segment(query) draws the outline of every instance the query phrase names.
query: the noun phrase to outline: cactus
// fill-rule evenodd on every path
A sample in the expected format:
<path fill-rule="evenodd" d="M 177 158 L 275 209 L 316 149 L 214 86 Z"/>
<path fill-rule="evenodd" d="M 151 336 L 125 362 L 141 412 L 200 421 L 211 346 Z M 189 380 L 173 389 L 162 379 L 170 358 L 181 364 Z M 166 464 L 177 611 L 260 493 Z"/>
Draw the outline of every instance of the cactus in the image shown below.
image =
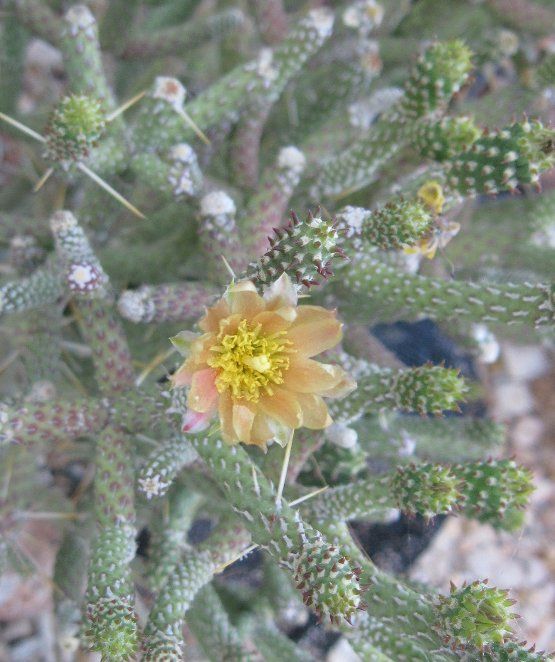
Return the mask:
<path fill-rule="evenodd" d="M 1 168 L 0 235 L 4 245 L 0 298 L 6 355 L 0 371 L 0 566 L 23 570 L 13 557 L 22 523 L 37 510 L 59 521 L 62 538 L 54 571 L 57 650 L 81 647 L 100 653 L 102 660 L 179 660 L 194 638 L 208 659 L 303 660 L 315 658 L 290 636 L 291 618 L 313 613 L 318 621 L 344 636 L 362 660 L 546 660 L 513 634 L 511 601 L 505 591 L 475 581 L 444 596 L 378 569 L 360 548 L 348 525 L 350 520 L 383 521 L 394 508 L 412 517 L 461 516 L 510 533 L 522 526 L 533 483 L 531 471 L 503 457 L 503 426 L 460 412 L 480 391 L 476 383 L 448 365 L 404 365 L 369 331 L 372 323 L 424 317 L 457 323 L 457 337 L 475 344 L 494 333 L 546 337 L 553 328 L 553 193 L 544 174 L 555 165 L 555 132 L 543 120 L 553 80 L 553 55 L 529 58 L 532 34 L 542 35 L 552 8 L 533 0 L 483 2 L 343 0 L 334 3 L 153 1 L 79 4 L 8 0 L 0 28 L 0 153 L 9 167 Z M 63 55 L 63 89 L 41 98 L 23 78 L 26 44 L 39 36 Z M 245 570 L 249 583 L 239 586 L 225 570 L 258 548 L 264 571 Z M 55 469 L 75 462 L 86 470 L 62 496 L 51 479 Z M 493 72 L 499 64 L 519 73 L 523 80 L 498 90 Z M 444 251 L 458 269 L 447 277 L 437 261 Z M 211 529 L 201 542 L 192 535 L 201 520 Z M 505 119 L 507 98 L 519 106 L 511 124 Z M 506 193 L 527 195 L 493 202 L 483 199 Z M 483 119 L 501 117 L 497 127 Z"/>

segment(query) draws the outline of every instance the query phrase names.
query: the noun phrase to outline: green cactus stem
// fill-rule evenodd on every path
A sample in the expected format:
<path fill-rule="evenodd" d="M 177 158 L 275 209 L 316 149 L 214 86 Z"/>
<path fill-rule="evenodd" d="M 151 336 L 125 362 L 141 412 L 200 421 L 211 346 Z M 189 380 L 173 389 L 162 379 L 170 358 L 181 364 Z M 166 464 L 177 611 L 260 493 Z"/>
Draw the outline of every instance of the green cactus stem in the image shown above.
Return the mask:
<path fill-rule="evenodd" d="M 198 458 L 197 454 L 187 441 L 179 436 L 174 438 L 152 451 L 146 459 L 138 474 L 138 486 L 148 499 L 164 495 L 174 479 L 183 468 Z"/>
<path fill-rule="evenodd" d="M 344 193 L 359 189 L 370 182 L 379 168 L 411 140 L 420 120 L 431 113 L 444 111 L 452 95 L 457 92 L 467 79 L 471 68 L 471 53 L 461 41 L 454 41 L 431 45 L 419 59 L 404 86 L 404 95 L 368 133 L 339 155 L 329 159 L 320 170 L 311 193 L 314 198 L 339 196 Z"/>
<path fill-rule="evenodd" d="M 172 147 L 164 160 L 160 158 L 155 154 L 150 152 L 136 154 L 132 159 L 131 167 L 140 182 L 146 186 L 177 200 L 188 200 L 196 197 L 202 192 L 203 178 L 198 162 L 197 155 L 191 146 L 186 143 L 181 143 Z"/>
<path fill-rule="evenodd" d="M 329 408 L 335 422 L 348 424 L 356 420 L 369 411 L 377 412 L 383 409 L 393 409 L 428 414 L 441 414 L 444 410 L 458 410 L 458 403 L 463 400 L 467 387 L 463 379 L 458 376 L 458 371 L 437 366 L 425 366 L 396 370 L 377 367 L 360 359 L 347 364 L 352 365 L 357 379 L 357 389 L 343 400 L 331 402 Z"/>
<path fill-rule="evenodd" d="M 95 512 L 99 531 L 93 542 L 88 581 L 86 612 L 87 625 L 86 636 L 92 649 L 100 652 L 104 660 L 131 660 L 137 648 L 137 629 L 130 564 L 135 554 L 135 525 L 133 463 L 129 437 L 114 427 L 107 427 L 98 437 L 95 482 Z"/>
<path fill-rule="evenodd" d="M 553 324 L 553 294 L 551 285 L 524 283 L 515 284 L 505 283 L 477 283 L 469 281 L 442 281 L 423 276 L 405 273 L 372 255 L 367 255 L 357 260 L 344 275 L 344 285 L 351 293 L 364 291 L 372 298 L 379 298 L 379 311 L 390 319 L 398 318 L 404 313 L 408 313 L 411 317 L 426 316 L 433 319 L 446 320 L 456 317 L 471 322 L 498 323 L 511 325 L 527 323 L 537 327 Z M 364 306 L 364 298 L 356 297 L 359 306 Z"/>
<path fill-rule="evenodd" d="M 148 32 L 130 37 L 125 43 L 121 50 L 121 56 L 126 59 L 142 59 L 167 55 L 175 56 L 180 53 L 186 54 L 191 49 L 210 39 L 223 39 L 229 34 L 237 31 L 244 26 L 245 18 L 244 14 L 237 8 L 233 8 L 205 18 L 194 19 L 184 24 L 163 28 L 155 32 Z"/>
<path fill-rule="evenodd" d="M 422 418 L 408 417 L 388 412 L 385 417 L 365 417 L 356 426 L 359 442 L 371 456 L 392 460 L 396 462 L 419 459 L 430 462 L 458 462 L 482 459 L 490 454 L 496 454 L 504 441 L 505 431 L 503 426 L 488 420 L 463 417 L 446 418 Z"/>
<path fill-rule="evenodd" d="M 91 348 L 96 370 L 96 377 L 100 388 L 106 394 L 123 391 L 129 388 L 133 375 L 130 353 L 124 333 L 118 321 L 113 315 L 111 298 L 109 292 L 108 279 L 92 250 L 87 238 L 72 214 L 66 211 L 55 212 L 51 220 L 51 228 L 55 238 L 56 248 L 60 259 L 64 265 L 67 286 L 74 298 L 77 315 L 84 338 Z"/>
<path fill-rule="evenodd" d="M 20 279 L 5 283 L 0 286 L 0 314 L 21 312 L 37 308 L 44 305 L 55 304 L 61 300 L 64 291 L 62 278 L 57 264 L 53 260 L 49 260 L 44 266 L 38 268 L 28 276 Z"/>
<path fill-rule="evenodd" d="M 446 164 L 449 184 L 463 195 L 474 196 L 482 193 L 495 194 L 503 191 L 516 192 L 519 186 L 526 184 L 539 184 L 540 173 L 552 167 L 555 162 L 555 151 L 553 146 L 555 131 L 544 127 L 540 122 L 525 121 L 513 124 L 498 131 L 487 132 L 472 144 L 469 149 L 453 156 Z"/>
<path fill-rule="evenodd" d="M 240 273 L 244 268 L 245 260 L 237 226 L 235 218 L 236 206 L 232 198 L 223 191 L 214 191 L 201 198 L 200 205 L 199 241 L 214 278 L 222 284 L 229 282 L 232 276 L 221 257 L 225 258 L 234 273 Z"/>
<path fill-rule="evenodd" d="M 492 460 L 476 465 L 456 465 L 453 470 L 464 484 L 460 489 L 464 493 L 463 511 L 467 516 L 472 517 L 480 521 L 489 523 L 496 528 L 511 531 L 519 529 L 522 525 L 524 518 L 524 510 L 534 489 L 531 472 L 527 469 L 518 465 L 512 460 Z"/>
<path fill-rule="evenodd" d="M 183 655 L 184 643 L 182 633 L 185 616 L 200 589 L 211 581 L 215 573 L 219 571 L 249 544 L 249 535 L 246 530 L 230 518 L 220 523 L 207 541 L 193 549 L 185 551 L 181 562 L 166 569 L 166 576 L 150 615 L 145 629 L 142 647 L 144 659 L 153 661 L 163 659 L 163 655 L 174 655 L 176 660 Z"/>
<path fill-rule="evenodd" d="M 75 94 L 89 95 L 101 102 L 106 110 L 112 110 L 116 106 L 113 94 L 108 84 L 104 71 L 98 37 L 98 31 L 95 17 L 86 5 L 73 5 L 66 13 L 64 19 L 63 35 L 61 44 L 63 50 L 66 70 L 71 83 L 71 88 Z"/>
<path fill-rule="evenodd" d="M 306 166 L 306 159 L 302 152 L 292 145 L 280 149 L 275 165 L 264 172 L 259 192 L 250 199 L 241 222 L 241 233 L 251 255 L 258 256 L 265 253 L 270 245 L 269 240 L 274 228 L 282 227 L 288 204 Z"/>
<path fill-rule="evenodd" d="M 304 603 L 316 612 L 321 619 L 325 618 L 338 623 L 344 620 L 350 620 L 360 605 L 360 591 L 358 579 L 358 570 L 351 565 L 348 558 L 335 546 L 329 544 L 321 534 L 301 519 L 298 513 L 283 503 L 277 508 L 272 484 L 255 468 L 244 451 L 236 446 L 226 447 L 220 439 L 190 435 L 191 442 L 199 454 L 204 459 L 232 502 L 233 509 L 241 516 L 256 542 L 293 573 L 298 590 L 302 593 Z M 312 559 L 318 559 L 314 565 Z"/>
<path fill-rule="evenodd" d="M 217 288 L 208 284 L 192 282 L 171 283 L 155 286 L 143 286 L 135 290 L 128 290 L 121 295 L 118 301 L 118 309 L 122 317 L 136 323 L 151 323 L 174 322 L 198 319 L 201 315 L 205 306 L 210 305 L 218 294 Z"/>
<path fill-rule="evenodd" d="M 249 662 L 256 659 L 255 652 L 245 644 L 237 629 L 233 626 L 227 613 L 217 593 L 211 584 L 207 584 L 199 592 L 192 607 L 187 616 L 187 623 L 200 644 L 202 649 L 210 662 L 218 662 L 223 659 L 228 660 L 242 660 Z"/>
<path fill-rule="evenodd" d="M 465 117 L 445 117 L 438 121 L 432 121 L 420 124 L 417 130 L 415 145 L 422 155 L 433 160 L 441 162 L 453 157 L 458 153 L 468 150 L 471 146 L 480 136 L 480 131 L 476 126 L 471 118 Z"/>

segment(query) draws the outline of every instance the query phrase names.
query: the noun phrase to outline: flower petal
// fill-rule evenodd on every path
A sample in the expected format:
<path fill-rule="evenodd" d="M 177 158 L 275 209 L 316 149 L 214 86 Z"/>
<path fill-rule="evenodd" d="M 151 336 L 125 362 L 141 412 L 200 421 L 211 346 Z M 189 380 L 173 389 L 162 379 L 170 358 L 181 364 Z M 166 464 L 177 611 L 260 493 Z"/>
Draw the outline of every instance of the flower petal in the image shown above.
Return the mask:
<path fill-rule="evenodd" d="M 258 406 L 266 414 L 280 423 L 292 429 L 302 426 L 302 411 L 295 394 L 285 389 L 277 387 L 273 387 L 273 393 L 262 396 L 259 401 Z"/>
<path fill-rule="evenodd" d="M 306 393 L 325 393 L 338 385 L 345 374 L 342 368 L 338 366 L 323 363 L 307 358 L 293 356 L 290 360 L 290 365 L 285 375 L 284 385 L 288 389 L 295 392 Z"/>
<path fill-rule="evenodd" d="M 268 422 L 272 435 L 272 439 L 274 439 L 281 447 L 285 447 L 288 443 L 290 439 L 294 429 L 288 427 L 282 423 L 275 419 L 270 418 Z"/>
<path fill-rule="evenodd" d="M 303 393 L 297 395 L 303 414 L 303 426 L 313 430 L 324 429 L 333 423 L 332 419 L 328 412 L 327 406 L 323 398 L 318 395 L 310 393 Z"/>
<path fill-rule="evenodd" d="M 238 291 L 233 294 L 230 301 L 232 314 L 238 314 L 241 318 L 250 320 L 259 313 L 263 311 L 265 307 L 264 301 L 257 292 L 247 291 Z"/>
<path fill-rule="evenodd" d="M 238 441 L 246 443 L 250 443 L 251 436 L 251 432 L 256 412 L 247 405 L 234 403 L 232 412 L 233 430 Z"/>
<path fill-rule="evenodd" d="M 265 334 L 271 334 L 283 331 L 289 328 L 296 317 L 296 309 L 292 307 L 285 307 L 285 306 L 273 311 L 265 311 L 258 314 L 252 320 L 253 324 L 261 324 L 263 330 Z"/>
<path fill-rule="evenodd" d="M 280 277 L 267 288 L 264 294 L 267 309 L 271 310 L 283 306 L 296 306 L 298 301 L 298 296 L 297 289 L 287 274 L 283 273 Z"/>
<path fill-rule="evenodd" d="M 191 350 L 193 342 L 198 339 L 199 335 L 191 331 L 187 330 L 183 330 L 176 335 L 169 338 L 170 341 L 177 351 L 183 356 L 188 356 Z"/>
<path fill-rule="evenodd" d="M 268 441 L 273 438 L 274 434 L 269 424 L 269 420 L 267 416 L 259 412 L 255 417 L 252 428 L 250 443 L 256 445 L 265 449 Z"/>
<path fill-rule="evenodd" d="M 194 434 L 202 431 L 208 428 L 214 412 L 212 411 L 203 413 L 197 412 L 191 409 L 187 409 L 182 419 L 182 432 L 187 433 Z"/>
<path fill-rule="evenodd" d="M 326 309 L 320 306 L 310 305 L 302 305 L 297 307 L 297 316 L 293 326 L 304 324 L 321 320 L 336 319 L 336 315 L 335 311 Z"/>
<path fill-rule="evenodd" d="M 199 326 L 204 332 L 218 333 L 220 321 L 229 314 L 229 309 L 228 305 L 224 299 L 220 299 L 215 305 L 207 309 L 204 317 L 199 321 Z"/>
<path fill-rule="evenodd" d="M 332 366 L 336 369 L 336 373 L 339 377 L 338 383 L 332 388 L 319 393 L 325 397 L 341 398 L 346 396 L 357 388 L 357 383 L 344 369 L 339 366 Z"/>
<path fill-rule="evenodd" d="M 188 395 L 187 404 L 189 408 L 199 412 L 207 412 L 215 409 L 218 399 L 218 393 L 215 382 L 216 374 L 216 370 L 211 368 L 195 371 L 192 377 L 191 388 Z"/>
<path fill-rule="evenodd" d="M 334 317 L 318 319 L 304 323 L 297 323 L 290 328 L 287 333 L 287 338 L 293 343 L 292 348 L 296 350 L 301 355 L 307 357 L 314 356 L 337 345 L 340 341 L 342 337 L 342 324 Z"/>

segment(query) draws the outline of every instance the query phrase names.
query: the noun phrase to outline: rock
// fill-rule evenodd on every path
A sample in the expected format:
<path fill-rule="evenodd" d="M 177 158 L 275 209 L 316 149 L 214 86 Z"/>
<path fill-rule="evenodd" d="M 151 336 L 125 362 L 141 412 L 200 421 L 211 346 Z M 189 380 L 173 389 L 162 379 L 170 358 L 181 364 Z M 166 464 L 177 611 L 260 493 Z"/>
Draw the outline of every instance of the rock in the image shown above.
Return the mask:
<path fill-rule="evenodd" d="M 337 642 L 329 651 L 326 657 L 326 662 L 360 662 L 360 658 L 355 653 L 346 639 L 342 637 Z"/>
<path fill-rule="evenodd" d="M 503 358 L 506 370 L 509 376 L 514 379 L 526 381 L 536 379 L 546 373 L 549 369 L 549 361 L 543 349 L 539 346 L 519 346 L 507 344 L 503 346 Z"/>
<path fill-rule="evenodd" d="M 534 404 L 531 392 L 525 383 L 517 382 L 503 382 L 495 387 L 494 395 L 493 414 L 494 418 L 499 421 L 505 421 L 527 414 L 533 410 Z"/>

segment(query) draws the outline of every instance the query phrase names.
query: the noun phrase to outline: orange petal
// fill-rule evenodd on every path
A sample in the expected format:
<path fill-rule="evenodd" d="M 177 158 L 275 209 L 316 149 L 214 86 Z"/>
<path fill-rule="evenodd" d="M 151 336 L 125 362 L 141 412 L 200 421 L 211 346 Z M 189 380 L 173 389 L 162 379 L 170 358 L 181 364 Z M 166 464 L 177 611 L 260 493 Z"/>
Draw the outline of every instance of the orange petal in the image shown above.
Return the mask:
<path fill-rule="evenodd" d="M 219 336 L 231 335 L 237 332 L 237 329 L 242 319 L 240 315 L 236 314 L 234 315 L 230 315 L 220 321 L 219 326 Z"/>
<path fill-rule="evenodd" d="M 303 426 L 315 430 L 327 428 L 333 422 L 331 417 L 328 412 L 327 406 L 323 398 L 315 394 L 307 394 L 303 393 L 298 395 L 298 399 L 303 413 Z"/>
<path fill-rule="evenodd" d="M 297 317 L 293 325 L 294 326 L 320 320 L 336 319 L 335 311 L 326 309 L 320 306 L 308 305 L 302 305 L 297 307 Z"/>
<path fill-rule="evenodd" d="M 205 333 L 193 341 L 190 348 L 190 359 L 193 363 L 195 365 L 200 368 L 204 364 L 206 364 L 207 360 L 214 354 L 209 350 L 213 345 L 217 343 L 216 336 L 212 333 Z"/>
<path fill-rule="evenodd" d="M 344 397 L 356 389 L 358 383 L 352 377 L 339 366 L 334 366 L 339 377 L 338 383 L 332 388 L 321 393 L 324 397 L 339 398 Z"/>
<path fill-rule="evenodd" d="M 302 424 L 302 412 L 295 394 L 285 389 L 274 387 L 272 395 L 264 395 L 259 401 L 258 405 L 261 410 L 272 418 L 277 420 L 281 424 L 293 429 L 300 427 Z"/>
<path fill-rule="evenodd" d="M 207 309 L 204 316 L 199 323 L 199 327 L 204 331 L 214 333 L 218 333 L 220 320 L 227 316 L 229 313 L 229 308 L 226 301 L 224 299 L 220 299 L 215 305 Z"/>
<path fill-rule="evenodd" d="M 247 405 L 234 403 L 232 412 L 233 430 L 236 437 L 239 441 L 246 443 L 250 443 L 251 436 L 251 432 L 256 412 Z"/>
<path fill-rule="evenodd" d="M 250 441 L 249 443 L 256 445 L 266 450 L 266 443 L 273 437 L 273 433 L 269 425 L 268 417 L 260 412 L 256 414 L 253 424 Z"/>
<path fill-rule="evenodd" d="M 283 307 L 273 311 L 265 311 L 258 314 L 252 320 L 253 324 L 261 324 L 264 333 L 271 334 L 279 332 L 287 329 L 290 327 L 296 316 L 296 309 L 292 307 Z"/>
<path fill-rule="evenodd" d="M 290 278 L 286 273 L 283 273 L 276 281 L 269 286 L 264 294 L 264 299 L 268 310 L 273 310 L 283 306 L 296 306 L 298 301 L 298 295 L 297 290 Z"/>
<path fill-rule="evenodd" d="M 206 368 L 195 372 L 192 377 L 191 389 L 189 391 L 187 403 L 188 407 L 198 412 L 207 412 L 215 409 L 218 397 L 218 392 L 215 384 L 216 370 L 210 368 Z"/>
<path fill-rule="evenodd" d="M 234 292 L 231 301 L 231 310 L 232 314 L 238 314 L 243 319 L 253 320 L 251 319 L 266 308 L 263 300 L 257 292 L 245 291 Z"/>
<path fill-rule="evenodd" d="M 343 377 L 344 373 L 343 369 L 338 366 L 322 363 L 308 358 L 292 356 L 289 368 L 285 374 L 285 379 L 284 384 L 286 388 L 296 392 L 305 393 L 323 393 L 337 386 Z"/>
<path fill-rule="evenodd" d="M 342 336 L 341 324 L 334 316 L 327 319 L 321 319 L 293 325 L 287 332 L 287 338 L 293 343 L 292 348 L 296 350 L 300 355 L 308 357 L 314 356 L 337 345 L 340 341 Z"/>

